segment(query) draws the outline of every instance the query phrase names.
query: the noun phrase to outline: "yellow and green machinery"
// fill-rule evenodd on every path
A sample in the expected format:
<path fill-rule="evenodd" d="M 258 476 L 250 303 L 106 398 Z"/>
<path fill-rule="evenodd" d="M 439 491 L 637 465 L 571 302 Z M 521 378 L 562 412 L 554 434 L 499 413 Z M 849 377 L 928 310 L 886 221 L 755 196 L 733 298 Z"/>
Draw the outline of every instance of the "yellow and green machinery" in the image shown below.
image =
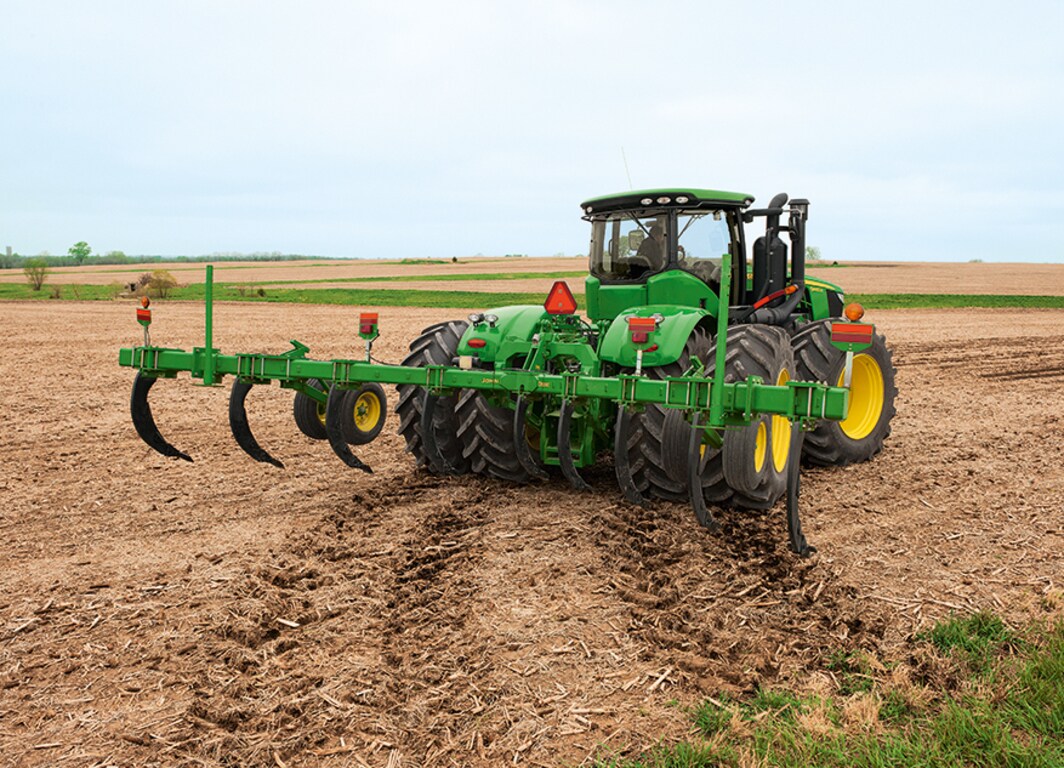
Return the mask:
<path fill-rule="evenodd" d="M 134 425 L 145 443 L 166 456 L 192 460 L 161 436 L 148 406 L 147 393 L 156 381 L 185 372 L 209 385 L 233 376 L 229 413 L 234 439 L 253 459 L 281 468 L 284 464 L 260 446 L 250 430 L 244 404 L 251 387 L 275 382 L 294 391 L 294 418 L 304 435 L 325 441 L 349 467 L 371 471 L 352 449 L 376 438 L 387 412 L 383 384 L 397 385 L 399 430 L 417 465 L 436 474 L 478 473 L 517 483 L 542 481 L 557 471 L 577 489 L 589 489 L 579 470 L 611 457 L 618 484 L 628 501 L 641 505 L 653 498 L 690 501 L 701 524 L 716 528 L 712 507 L 770 508 L 786 494 L 791 547 L 802 555 L 809 552 L 798 521 L 799 463 L 845 464 L 870 458 L 882 449 L 894 412 L 894 368 L 884 340 L 835 285 L 805 277 L 805 232 L 809 203 L 778 194 L 764 209 L 753 209 L 750 195 L 702 189 L 655 189 L 593 198 L 580 206 L 592 229 L 584 317 L 565 282 L 556 282 L 543 304 L 500 307 L 425 328 L 401 364 L 384 364 L 371 357 L 380 324 L 377 313 L 359 316 L 360 353 L 350 359 L 314 360 L 301 342 L 284 354 L 223 354 L 212 346 L 212 268 L 207 267 L 206 344 L 189 351 L 153 346 L 147 334 L 151 309 L 137 309 L 145 334 L 144 345 L 120 350 L 119 364 L 138 369 L 130 404 Z M 766 230 L 747 248 L 745 225 L 763 218 Z"/>

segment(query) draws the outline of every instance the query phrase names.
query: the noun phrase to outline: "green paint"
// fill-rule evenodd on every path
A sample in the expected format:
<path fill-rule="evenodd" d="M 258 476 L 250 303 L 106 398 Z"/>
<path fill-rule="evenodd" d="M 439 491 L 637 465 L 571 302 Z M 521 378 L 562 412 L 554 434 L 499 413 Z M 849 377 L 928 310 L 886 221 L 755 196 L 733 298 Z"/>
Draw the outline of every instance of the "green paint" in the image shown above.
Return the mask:
<path fill-rule="evenodd" d="M 713 318 L 704 311 L 694 308 L 668 304 L 657 304 L 630 308 L 624 311 L 610 324 L 600 346 L 600 357 L 605 361 L 612 362 L 626 368 L 633 368 L 635 364 L 635 348 L 630 341 L 627 323 L 629 317 L 648 317 L 660 313 L 664 318 L 652 336 L 651 343 L 657 345 L 658 349 L 643 353 L 643 367 L 655 367 L 673 362 L 680 357 L 691 333 L 697 325 L 709 322 Z"/>
<path fill-rule="evenodd" d="M 698 203 L 718 203 L 735 206 L 747 205 L 755 199 L 750 194 L 716 190 L 685 188 L 664 188 L 660 189 L 638 190 L 601 196 L 586 200 L 580 205 L 584 213 L 590 205 L 594 212 L 611 204 L 628 204 L 633 198 L 637 201 L 646 198 L 656 201 L 660 197 L 665 196 L 675 201 L 676 197 L 687 196 L 691 202 L 683 204 L 689 208 Z M 643 207 L 657 207 L 655 202 Z"/>

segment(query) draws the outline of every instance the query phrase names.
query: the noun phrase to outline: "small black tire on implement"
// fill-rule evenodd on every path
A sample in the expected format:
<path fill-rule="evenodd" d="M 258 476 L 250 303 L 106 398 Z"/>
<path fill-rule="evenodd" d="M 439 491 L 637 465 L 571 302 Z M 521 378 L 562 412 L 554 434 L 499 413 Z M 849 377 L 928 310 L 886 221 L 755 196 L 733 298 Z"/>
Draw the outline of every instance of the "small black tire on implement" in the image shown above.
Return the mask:
<path fill-rule="evenodd" d="M 402 364 L 407 366 L 418 367 L 429 365 L 453 365 L 456 359 L 458 344 L 468 325 L 465 321 L 450 321 L 433 325 L 425 329 L 410 345 L 410 352 Z M 418 466 L 427 467 L 431 472 L 441 473 L 449 468 L 432 466 L 423 445 L 421 433 L 421 418 L 424 388 L 406 383 L 397 387 L 399 395 L 396 411 L 399 417 L 399 431 L 406 443 L 406 450 L 414 456 Z M 440 452 L 450 463 L 450 471 L 460 474 L 469 473 L 471 464 L 462 454 L 462 449 L 458 437 L 458 424 L 456 412 L 457 398 L 453 396 L 439 397 L 433 419 L 435 427 L 433 433 Z"/>
<path fill-rule="evenodd" d="M 372 442 L 380 433 L 384 425 L 387 412 L 387 402 L 385 392 L 379 384 L 372 382 L 363 383 L 358 389 L 351 390 L 345 395 L 344 410 L 345 418 L 343 424 L 345 438 L 350 445 L 361 445 Z"/>
<path fill-rule="evenodd" d="M 850 413 L 845 421 L 824 421 L 805 437 L 803 457 L 810 464 L 825 466 L 843 466 L 868 460 L 880 452 L 891 431 L 891 422 L 896 412 L 895 401 L 897 394 L 895 370 L 885 336 L 876 332 L 870 348 L 856 354 L 854 360 Z M 845 363 L 845 354 L 830 344 L 832 319 L 813 322 L 803 327 L 791 338 L 799 379 L 841 386 Z"/>
<path fill-rule="evenodd" d="M 325 402 L 319 403 L 307 395 L 301 392 L 296 392 L 293 403 L 293 414 L 296 425 L 305 436 L 315 440 L 327 440 L 327 435 L 325 424 Z M 327 390 L 318 379 L 308 379 L 306 385 L 322 392 Z"/>

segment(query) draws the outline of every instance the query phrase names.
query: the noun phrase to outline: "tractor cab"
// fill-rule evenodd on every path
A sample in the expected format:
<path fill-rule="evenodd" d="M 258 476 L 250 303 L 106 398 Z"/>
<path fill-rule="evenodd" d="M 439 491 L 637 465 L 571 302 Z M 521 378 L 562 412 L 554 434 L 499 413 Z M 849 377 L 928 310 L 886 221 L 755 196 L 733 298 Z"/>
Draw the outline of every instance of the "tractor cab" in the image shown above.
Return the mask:
<path fill-rule="evenodd" d="M 748 194 L 700 189 L 658 189 L 624 193 L 591 199 L 582 203 L 583 218 L 592 224 L 588 278 L 586 288 L 589 316 L 593 319 L 611 319 L 633 306 L 664 304 L 697 307 L 715 316 L 720 294 L 721 255 L 730 253 L 733 266 L 731 283 L 724 292 L 731 307 L 742 310 L 772 296 L 769 302 L 790 308 L 767 322 L 784 325 L 799 301 L 811 302 L 805 290 L 788 302 L 787 298 L 804 286 L 805 223 L 809 202 L 794 199 L 786 209 L 787 195 L 777 195 L 764 210 L 751 209 L 754 198 Z M 748 262 L 744 227 L 756 217 L 765 218 L 765 233 L 753 242 L 752 257 Z M 834 287 L 826 284 L 815 290 L 818 305 L 827 303 L 821 295 Z M 791 258 L 780 234 L 789 234 Z"/>

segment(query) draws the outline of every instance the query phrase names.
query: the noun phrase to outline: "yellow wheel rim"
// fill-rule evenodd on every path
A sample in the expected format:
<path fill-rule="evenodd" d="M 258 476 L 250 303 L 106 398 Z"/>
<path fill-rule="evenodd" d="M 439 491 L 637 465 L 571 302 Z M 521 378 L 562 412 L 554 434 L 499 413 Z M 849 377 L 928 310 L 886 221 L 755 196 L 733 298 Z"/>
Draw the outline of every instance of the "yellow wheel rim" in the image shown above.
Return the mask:
<path fill-rule="evenodd" d="M 524 433 L 526 445 L 535 453 L 539 453 L 540 449 L 540 431 L 526 422 L 524 429 Z"/>
<path fill-rule="evenodd" d="M 852 440 L 860 440 L 870 435 L 878 423 L 884 407 L 884 381 L 882 371 L 877 361 L 870 354 L 856 354 L 853 361 L 849 412 L 847 418 L 839 423 L 844 434 Z M 843 386 L 844 372 L 839 375 L 838 386 Z"/>
<path fill-rule="evenodd" d="M 379 421 L 381 414 L 381 404 L 379 399 L 373 392 L 364 392 L 357 398 L 354 408 L 354 418 L 355 426 L 361 431 L 370 431 Z"/>
<path fill-rule="evenodd" d="M 763 420 L 758 423 L 754 455 L 754 464 L 755 472 L 760 472 L 764 466 L 767 452 L 768 441 L 767 436 L 767 429 Z"/>
<path fill-rule="evenodd" d="M 789 454 L 791 435 L 791 425 L 786 417 L 773 415 L 771 419 L 772 425 L 772 451 L 773 465 L 776 472 L 783 472 L 786 467 Z M 777 378 L 776 385 L 783 386 L 790 380 L 789 372 L 784 368 Z"/>
<path fill-rule="evenodd" d="M 316 413 L 317 417 L 324 427 L 326 423 L 326 403 L 316 403 Z"/>

